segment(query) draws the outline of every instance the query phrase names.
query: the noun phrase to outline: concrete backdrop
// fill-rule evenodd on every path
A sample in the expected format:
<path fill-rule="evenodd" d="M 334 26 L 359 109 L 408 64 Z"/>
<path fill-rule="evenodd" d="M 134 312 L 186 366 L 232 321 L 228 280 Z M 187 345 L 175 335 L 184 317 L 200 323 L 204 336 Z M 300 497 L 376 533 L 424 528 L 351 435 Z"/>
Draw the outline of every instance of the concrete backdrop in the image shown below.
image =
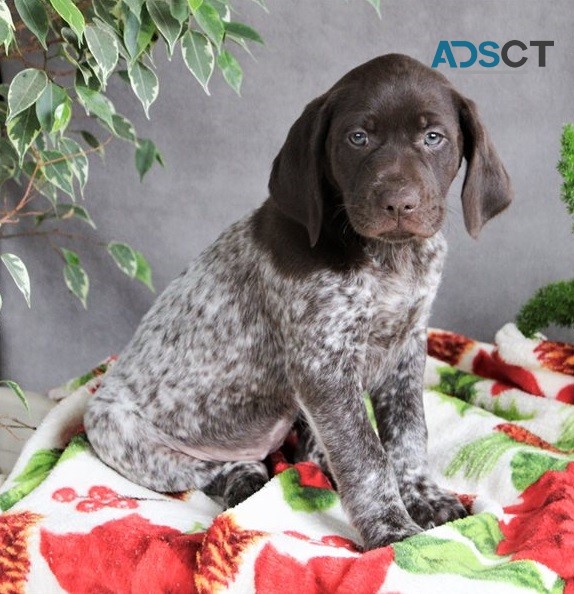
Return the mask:
<path fill-rule="evenodd" d="M 90 239 L 106 242 L 113 239 L 126 242 L 145 253 L 154 268 L 154 284 L 159 291 L 229 224 L 265 200 L 270 165 L 288 130 L 308 101 L 324 91 L 350 68 L 387 51 L 407 53 L 430 65 L 439 39 L 496 40 L 553 40 L 556 47 L 548 49 L 547 68 L 537 68 L 534 52 L 526 66 L 513 70 L 503 66 L 487 71 L 441 69 L 463 93 L 475 100 L 514 182 L 517 197 L 511 209 L 487 226 L 477 242 L 465 235 L 459 202 L 460 174 L 451 191 L 449 216 L 446 228 L 450 249 L 444 279 L 434 309 L 432 324 L 489 341 L 500 326 L 514 317 L 519 307 L 536 288 L 552 280 L 571 276 L 574 259 L 574 238 L 559 194 L 560 178 L 555 170 L 562 124 L 574 120 L 574 9 L 571 0 L 432 0 L 383 0 L 381 20 L 363 0 L 268 0 L 269 14 L 247 0 L 238 2 L 239 18 L 257 28 L 265 40 L 265 47 L 254 47 L 255 60 L 237 52 L 246 74 L 241 98 L 237 98 L 218 75 L 211 83 L 212 97 L 207 97 L 191 77 L 178 54 L 169 63 L 162 49 L 155 54 L 161 84 L 159 100 L 151 107 L 151 121 L 146 121 L 138 102 L 120 81 L 111 82 L 111 94 L 119 111 L 132 119 L 140 135 L 154 139 L 164 155 L 166 168 L 155 167 L 140 185 L 133 163 L 133 149 L 117 141 L 108 147 L 104 164 L 93 158 L 85 202 L 98 226 Z M 85 242 L 77 248 L 92 282 L 87 313 L 63 285 L 61 263 L 43 240 L 5 241 L 1 250 L 18 252 L 28 265 L 32 280 L 32 310 L 28 310 L 3 269 L 0 279 L 4 304 L 0 317 L 0 377 L 17 380 L 27 389 L 44 390 L 88 369 L 105 356 L 121 350 L 155 297 L 145 287 L 124 277 L 104 251 Z M 567 338 L 573 335 L 559 331 L 552 336 Z"/>

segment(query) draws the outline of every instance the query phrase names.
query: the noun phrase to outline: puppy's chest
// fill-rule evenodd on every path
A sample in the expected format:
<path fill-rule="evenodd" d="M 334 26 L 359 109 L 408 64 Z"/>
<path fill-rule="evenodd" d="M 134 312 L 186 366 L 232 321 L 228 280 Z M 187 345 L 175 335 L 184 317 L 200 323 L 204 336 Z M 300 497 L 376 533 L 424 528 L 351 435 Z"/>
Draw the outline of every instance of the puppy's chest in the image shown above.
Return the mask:
<path fill-rule="evenodd" d="M 370 298 L 368 302 L 368 314 L 369 324 L 367 345 L 372 350 L 388 350 L 399 346 L 426 323 L 430 307 L 440 280 L 441 262 L 436 258 L 431 258 L 424 266 L 410 261 L 400 264 L 385 261 L 379 262 L 374 260 L 369 270 Z"/>
<path fill-rule="evenodd" d="M 374 279 L 371 299 L 367 306 L 369 323 L 368 336 L 368 344 L 375 348 L 388 348 L 395 343 L 402 342 L 418 322 L 429 295 L 428 287 L 423 284 L 398 278 L 393 275 L 388 275 L 382 279 Z"/>

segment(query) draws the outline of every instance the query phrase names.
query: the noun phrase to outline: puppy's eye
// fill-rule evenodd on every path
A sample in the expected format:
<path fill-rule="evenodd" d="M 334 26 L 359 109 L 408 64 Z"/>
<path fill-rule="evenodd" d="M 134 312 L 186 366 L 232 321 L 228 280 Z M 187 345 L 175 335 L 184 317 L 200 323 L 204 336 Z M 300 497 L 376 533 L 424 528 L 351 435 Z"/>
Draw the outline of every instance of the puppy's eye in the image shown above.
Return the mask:
<path fill-rule="evenodd" d="M 348 140 L 355 146 L 359 147 L 363 147 L 367 146 L 368 142 L 368 136 L 366 132 L 362 131 L 355 131 L 348 136 Z"/>
<path fill-rule="evenodd" d="M 444 136 L 437 132 L 428 132 L 425 136 L 424 141 L 425 145 L 429 146 L 434 147 L 438 146 L 442 141 L 444 137 Z"/>

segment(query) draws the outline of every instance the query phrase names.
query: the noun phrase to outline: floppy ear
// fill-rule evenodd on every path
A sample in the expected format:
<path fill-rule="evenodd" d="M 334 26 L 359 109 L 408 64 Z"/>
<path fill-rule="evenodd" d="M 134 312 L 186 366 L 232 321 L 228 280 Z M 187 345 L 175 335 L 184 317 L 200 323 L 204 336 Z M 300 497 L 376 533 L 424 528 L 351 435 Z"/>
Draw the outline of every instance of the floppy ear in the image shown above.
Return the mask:
<path fill-rule="evenodd" d="M 461 97 L 461 104 L 459 113 L 461 130 L 463 134 L 463 154 L 467 162 L 467 167 L 462 192 L 462 202 L 465 225 L 468 232 L 472 237 L 476 239 L 484 224 L 508 206 L 512 200 L 513 194 L 510 179 L 479 117 L 476 106 L 471 100 Z"/>
<path fill-rule="evenodd" d="M 274 161 L 269 183 L 270 196 L 282 213 L 306 227 L 309 237 L 311 248 L 316 245 L 321 231 L 323 211 L 322 178 L 325 155 L 325 144 L 328 131 L 328 118 L 325 107 L 327 93 L 309 103 L 302 114 L 293 125 L 282 148 Z"/>

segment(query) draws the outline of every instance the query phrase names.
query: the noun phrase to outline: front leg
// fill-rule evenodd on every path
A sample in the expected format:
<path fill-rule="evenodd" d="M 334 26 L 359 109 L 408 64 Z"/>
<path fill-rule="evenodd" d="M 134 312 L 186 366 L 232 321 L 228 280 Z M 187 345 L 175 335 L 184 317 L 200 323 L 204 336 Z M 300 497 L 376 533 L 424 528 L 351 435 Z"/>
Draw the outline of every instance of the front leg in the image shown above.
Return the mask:
<path fill-rule="evenodd" d="M 362 398 L 362 386 L 358 380 L 353 353 L 349 351 L 336 354 L 327 349 L 318 352 L 316 343 L 313 349 L 298 348 L 293 352 L 287 367 L 289 377 L 298 395 L 299 403 L 326 454 L 329 466 L 337 484 L 343 505 L 352 523 L 357 529 L 363 539 L 366 549 L 381 547 L 420 532 L 421 528 L 410 517 L 401 498 L 391 462 L 370 424 Z"/>
<path fill-rule="evenodd" d="M 380 439 L 392 462 L 403 501 L 412 518 L 425 529 L 467 516 L 466 511 L 454 494 L 439 487 L 429 476 L 426 448 L 427 444 L 427 433 L 422 396 L 424 367 L 426 358 L 426 331 L 420 330 L 412 335 L 400 349 L 398 360 L 394 361 L 394 367 L 387 376 L 371 393 Z"/>

